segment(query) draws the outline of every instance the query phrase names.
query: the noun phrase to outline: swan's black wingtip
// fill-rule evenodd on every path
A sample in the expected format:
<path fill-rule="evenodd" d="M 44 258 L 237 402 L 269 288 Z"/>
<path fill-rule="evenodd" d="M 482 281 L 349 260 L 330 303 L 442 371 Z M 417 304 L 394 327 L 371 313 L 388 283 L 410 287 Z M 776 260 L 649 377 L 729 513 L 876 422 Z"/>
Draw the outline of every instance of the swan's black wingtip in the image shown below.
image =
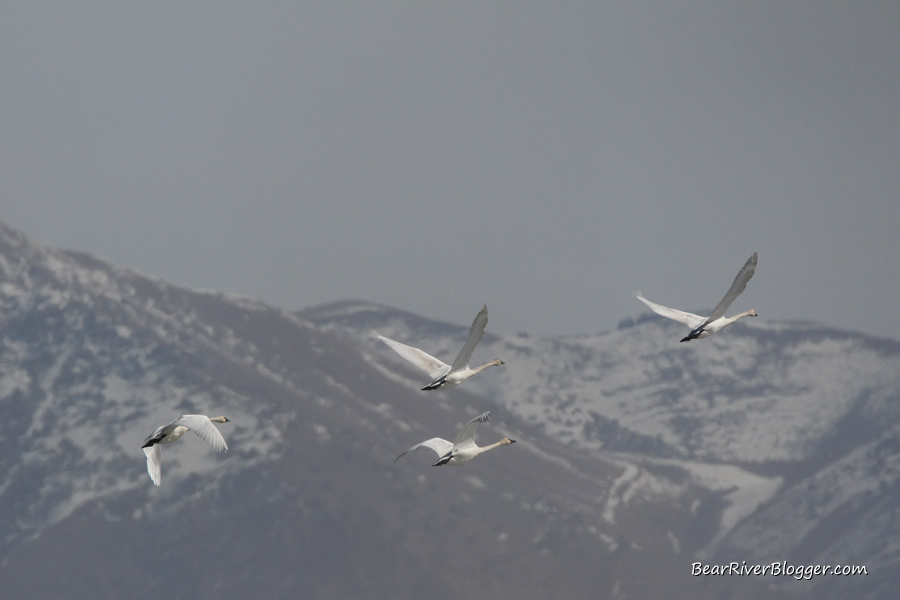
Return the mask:
<path fill-rule="evenodd" d="M 445 377 L 440 377 L 442 378 L 437 379 L 421 389 L 421 391 L 435 390 L 443 386 L 445 382 Z"/>

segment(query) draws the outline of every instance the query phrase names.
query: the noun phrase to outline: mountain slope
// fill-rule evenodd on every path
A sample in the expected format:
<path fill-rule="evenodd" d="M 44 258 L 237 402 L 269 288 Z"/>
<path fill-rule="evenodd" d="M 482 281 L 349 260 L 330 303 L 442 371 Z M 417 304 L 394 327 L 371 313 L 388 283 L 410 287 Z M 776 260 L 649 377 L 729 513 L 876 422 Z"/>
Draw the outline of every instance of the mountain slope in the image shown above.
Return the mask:
<path fill-rule="evenodd" d="M 605 523 L 597 510 L 598 500 L 622 468 L 612 462 L 588 460 L 541 436 L 532 426 L 510 418 L 488 401 L 461 390 L 451 400 L 428 398 L 385 376 L 345 340 L 292 315 L 248 299 L 181 289 L 90 257 L 39 244 L 4 226 L 0 230 L 0 303 L 3 319 L 0 365 L 0 572 L 5 598 L 155 598 L 162 595 L 223 598 L 270 597 L 451 597 L 488 593 L 497 597 L 563 594 L 578 596 L 617 586 L 656 587 L 658 577 L 626 582 L 633 552 L 653 556 L 654 529 L 643 524 L 626 533 Z M 480 458 L 463 469 L 428 467 L 433 460 L 417 452 L 392 466 L 393 457 L 413 443 L 434 435 L 453 436 L 461 423 L 486 409 L 495 409 L 493 420 L 478 431 L 481 442 L 512 434 L 520 443 Z M 233 421 L 221 427 L 230 451 L 219 455 L 191 435 L 162 450 L 163 486 L 151 485 L 140 445 L 148 431 L 182 413 L 226 414 Z M 669 550 L 662 550 L 663 571 L 674 567 Z"/>
<path fill-rule="evenodd" d="M 897 344 L 800 324 L 734 325 L 718 345 L 677 346 L 676 331 L 653 318 L 608 334 L 561 338 L 504 338 L 489 331 L 475 355 L 508 361 L 449 392 L 421 393 L 422 376 L 369 334 L 372 329 L 452 359 L 468 326 L 448 325 L 364 302 L 345 302 L 291 314 L 247 298 L 183 289 L 88 256 L 37 243 L 0 223 L 0 574 L 5 598 L 155 598 L 161 595 L 202 598 L 450 598 L 461 597 L 758 598 L 884 597 L 898 583 L 893 575 L 826 586 L 816 579 L 804 588 L 768 578 L 691 578 L 694 560 L 782 560 L 767 554 L 782 543 L 794 554 L 841 558 L 840 545 L 856 536 L 856 563 L 881 565 L 880 574 L 896 564 L 891 543 L 872 543 L 876 527 L 898 540 L 889 524 L 896 452 L 892 450 Z M 230 451 L 219 455 L 192 434 L 162 449 L 162 487 L 150 483 L 140 443 L 153 428 L 184 412 L 227 415 L 232 422 L 220 426 Z M 480 445 L 509 435 L 518 441 L 460 467 L 432 468 L 433 456 L 423 449 L 392 463 L 399 452 L 431 436 L 452 438 L 462 423 L 488 409 L 494 418 L 477 431 Z M 851 480 L 860 494 L 816 495 Z M 807 405 L 818 395 L 826 406 L 810 417 Z M 807 506 L 803 525 L 790 510 L 800 502 Z M 788 539 L 785 519 L 794 519 L 796 539 Z M 770 333 L 785 341 L 783 350 L 771 346 Z M 830 373 L 841 366 L 856 377 Z M 759 433 L 747 437 L 740 424 Z"/>
<path fill-rule="evenodd" d="M 788 560 L 796 564 L 866 564 L 880 575 L 840 582 L 819 579 L 800 584 L 777 579 L 774 584 L 820 597 L 840 597 L 849 586 L 857 597 L 883 597 L 896 583 L 900 531 L 893 517 L 899 486 L 900 448 L 896 444 L 900 413 L 900 343 L 805 323 L 754 322 L 734 325 L 725 335 L 680 345 L 681 326 L 650 315 L 623 323 L 617 331 L 592 335 L 546 338 L 486 336 L 472 361 L 501 357 L 507 365 L 466 385 L 492 399 L 509 412 L 570 448 L 605 461 L 618 457 L 628 466 L 609 491 L 604 510 L 607 522 L 617 522 L 616 512 L 633 504 L 635 494 L 683 505 L 699 486 L 720 502 L 718 508 L 699 503 L 679 515 L 689 522 L 704 509 L 716 511 L 716 525 L 682 546 L 695 549 L 698 560 L 714 563 L 740 559 L 752 564 Z M 323 328 L 342 333 L 366 349 L 371 361 L 417 382 L 422 376 L 365 334 L 369 329 L 447 357 L 466 335 L 461 327 L 419 327 L 401 311 L 360 301 L 319 307 L 298 313 Z M 667 473 L 651 485 L 642 480 L 643 473 Z"/>
<path fill-rule="evenodd" d="M 0 368 L 3 482 L 0 487 L 4 597 L 103 597 L 156 597 L 167 592 L 172 579 L 184 595 L 244 598 L 251 592 L 276 597 L 383 596 L 454 596 L 483 588 L 488 573 L 499 596 L 560 585 L 539 575 L 544 568 L 571 575 L 579 562 L 608 556 L 608 545 L 577 516 L 592 504 L 596 478 L 611 477 L 609 465 L 559 468 L 559 461 L 528 450 L 527 434 L 500 414 L 479 432 L 482 439 L 508 433 L 523 438 L 520 455 L 493 452 L 464 470 L 432 470 L 419 454 L 393 468 L 391 458 L 424 435 L 453 435 L 459 424 L 486 408 L 480 399 L 462 393 L 453 404 L 427 403 L 381 376 L 340 339 L 291 315 L 250 300 L 180 289 L 77 253 L 67 253 L 30 241 L 6 227 L 0 237 L 4 331 Z M 219 455 L 191 436 L 163 449 L 163 487 L 151 486 L 139 446 L 147 432 L 181 413 L 226 414 L 233 421 L 221 427 L 231 450 Z M 578 543 L 548 551 L 561 527 Z M 585 588 L 590 582 L 575 579 L 563 588 Z M 532 485 L 536 479 L 551 485 L 543 491 Z"/>

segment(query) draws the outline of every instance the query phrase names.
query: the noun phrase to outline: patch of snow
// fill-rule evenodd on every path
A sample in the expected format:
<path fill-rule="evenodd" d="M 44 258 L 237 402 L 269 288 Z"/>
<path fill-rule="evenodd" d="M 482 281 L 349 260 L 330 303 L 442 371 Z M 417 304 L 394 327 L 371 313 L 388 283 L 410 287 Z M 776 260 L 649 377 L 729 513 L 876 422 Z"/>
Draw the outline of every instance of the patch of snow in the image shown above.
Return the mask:
<path fill-rule="evenodd" d="M 610 524 L 615 524 L 615 514 L 616 510 L 622 501 L 622 491 L 638 479 L 640 475 L 640 468 L 634 464 L 628 463 L 624 463 L 622 473 L 613 483 L 609 491 L 602 513 L 602 518 Z"/>
<path fill-rule="evenodd" d="M 667 538 L 671 544 L 675 554 L 680 554 L 681 552 L 680 543 L 676 536 L 670 531 L 667 531 Z"/>
<path fill-rule="evenodd" d="M 477 489 L 483 489 L 488 486 L 478 477 L 473 475 L 471 476 L 466 476 L 465 478 L 468 483 L 473 487 Z"/>
<path fill-rule="evenodd" d="M 327 428 L 324 425 L 316 424 L 313 426 L 316 434 L 322 442 L 326 442 L 331 441 L 332 437 Z"/>

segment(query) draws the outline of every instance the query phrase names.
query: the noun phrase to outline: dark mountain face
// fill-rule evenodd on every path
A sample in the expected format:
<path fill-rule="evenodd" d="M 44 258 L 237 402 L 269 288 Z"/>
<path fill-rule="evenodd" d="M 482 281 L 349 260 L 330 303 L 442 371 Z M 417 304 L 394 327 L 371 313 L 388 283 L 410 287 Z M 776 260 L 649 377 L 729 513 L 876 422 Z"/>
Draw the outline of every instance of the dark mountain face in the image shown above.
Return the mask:
<path fill-rule="evenodd" d="M 883 597 L 896 588 L 893 513 L 898 449 L 894 441 L 898 348 L 891 343 L 802 325 L 733 328 L 719 345 L 679 354 L 672 349 L 673 329 L 654 319 L 607 335 L 546 339 L 485 337 L 475 354 L 508 361 L 449 392 L 419 392 L 424 377 L 370 336 L 371 329 L 419 346 L 451 363 L 468 327 L 446 325 L 376 305 L 348 301 L 292 315 L 250 299 L 186 290 L 88 257 L 39 244 L 0 224 L 0 577 L 4 598 L 455 598 L 459 597 L 712 598 Z M 691 562 L 806 560 L 866 564 L 878 574 L 829 584 L 760 577 L 691 577 Z M 162 487 L 151 485 L 140 444 L 155 427 L 185 413 L 225 414 L 232 422 L 219 425 L 230 451 L 219 455 L 193 434 L 162 448 Z M 430 467 L 435 455 L 424 448 L 391 463 L 402 450 L 432 436 L 453 439 L 462 424 L 487 409 L 493 414 L 475 438 L 482 446 L 508 435 L 517 440 L 461 467 Z M 827 405 L 818 424 L 807 416 L 807 398 L 820 395 Z M 843 379 L 827 376 L 837 363 L 850 372 Z M 767 331 L 789 347 L 772 346 Z M 731 434 L 751 426 L 755 435 Z M 795 398 L 796 415 L 784 408 Z"/>

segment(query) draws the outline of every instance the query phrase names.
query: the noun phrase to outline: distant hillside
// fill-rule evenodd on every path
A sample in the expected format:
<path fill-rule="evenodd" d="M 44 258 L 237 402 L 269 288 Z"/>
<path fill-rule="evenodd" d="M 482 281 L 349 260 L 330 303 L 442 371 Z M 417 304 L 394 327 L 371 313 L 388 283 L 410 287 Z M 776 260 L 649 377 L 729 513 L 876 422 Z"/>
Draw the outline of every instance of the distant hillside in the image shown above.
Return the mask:
<path fill-rule="evenodd" d="M 0 223 L 0 577 L 4 598 L 352 598 L 791 598 L 892 598 L 897 585 L 894 526 L 898 344 L 808 325 L 754 321 L 698 343 L 678 344 L 680 330 L 653 318 L 608 334 L 560 338 L 503 337 L 490 330 L 475 356 L 508 361 L 450 392 L 420 392 L 423 377 L 372 336 L 371 329 L 453 359 L 469 323 L 450 325 L 364 302 L 344 302 L 292 314 L 246 298 L 180 288 L 88 256 L 39 244 Z M 868 577 L 812 580 L 690 576 L 692 561 L 848 561 L 869 566 Z M 230 451 L 219 455 L 191 434 L 162 450 L 162 487 L 151 485 L 140 443 L 153 428 L 183 413 L 226 414 L 232 422 L 220 426 Z M 494 415 L 476 437 L 482 445 L 508 435 L 518 440 L 462 467 L 432 468 L 433 456 L 423 449 L 392 464 L 398 452 L 431 436 L 453 437 L 461 424 L 486 409 Z"/>
<path fill-rule="evenodd" d="M 680 548 L 692 548 L 699 560 L 714 562 L 737 557 L 752 564 L 786 560 L 799 564 L 867 564 L 868 577 L 812 580 L 809 584 L 776 579 L 779 589 L 812 593 L 814 597 L 840 597 L 851 589 L 856 597 L 884 597 L 896 582 L 900 525 L 893 516 L 900 501 L 900 446 L 900 342 L 799 322 L 773 322 L 762 319 L 737 324 L 717 336 L 683 345 L 680 324 L 649 314 L 607 333 L 547 338 L 486 336 L 472 360 L 475 364 L 498 356 L 508 363 L 465 384 L 568 448 L 602 460 L 621 460 L 628 467 L 612 485 L 603 508 L 608 518 L 648 500 L 689 508 L 680 518 L 692 523 L 703 504 L 692 504 L 697 485 L 718 502 L 717 527 L 706 529 L 689 526 L 688 540 L 679 539 Z M 465 328 L 434 324 L 423 328 L 401 311 L 364 302 L 344 302 L 297 313 L 320 326 L 356 340 L 372 363 L 405 375 L 411 388 L 421 384 L 424 376 L 368 334 L 370 329 L 451 360 L 465 338 Z"/>

